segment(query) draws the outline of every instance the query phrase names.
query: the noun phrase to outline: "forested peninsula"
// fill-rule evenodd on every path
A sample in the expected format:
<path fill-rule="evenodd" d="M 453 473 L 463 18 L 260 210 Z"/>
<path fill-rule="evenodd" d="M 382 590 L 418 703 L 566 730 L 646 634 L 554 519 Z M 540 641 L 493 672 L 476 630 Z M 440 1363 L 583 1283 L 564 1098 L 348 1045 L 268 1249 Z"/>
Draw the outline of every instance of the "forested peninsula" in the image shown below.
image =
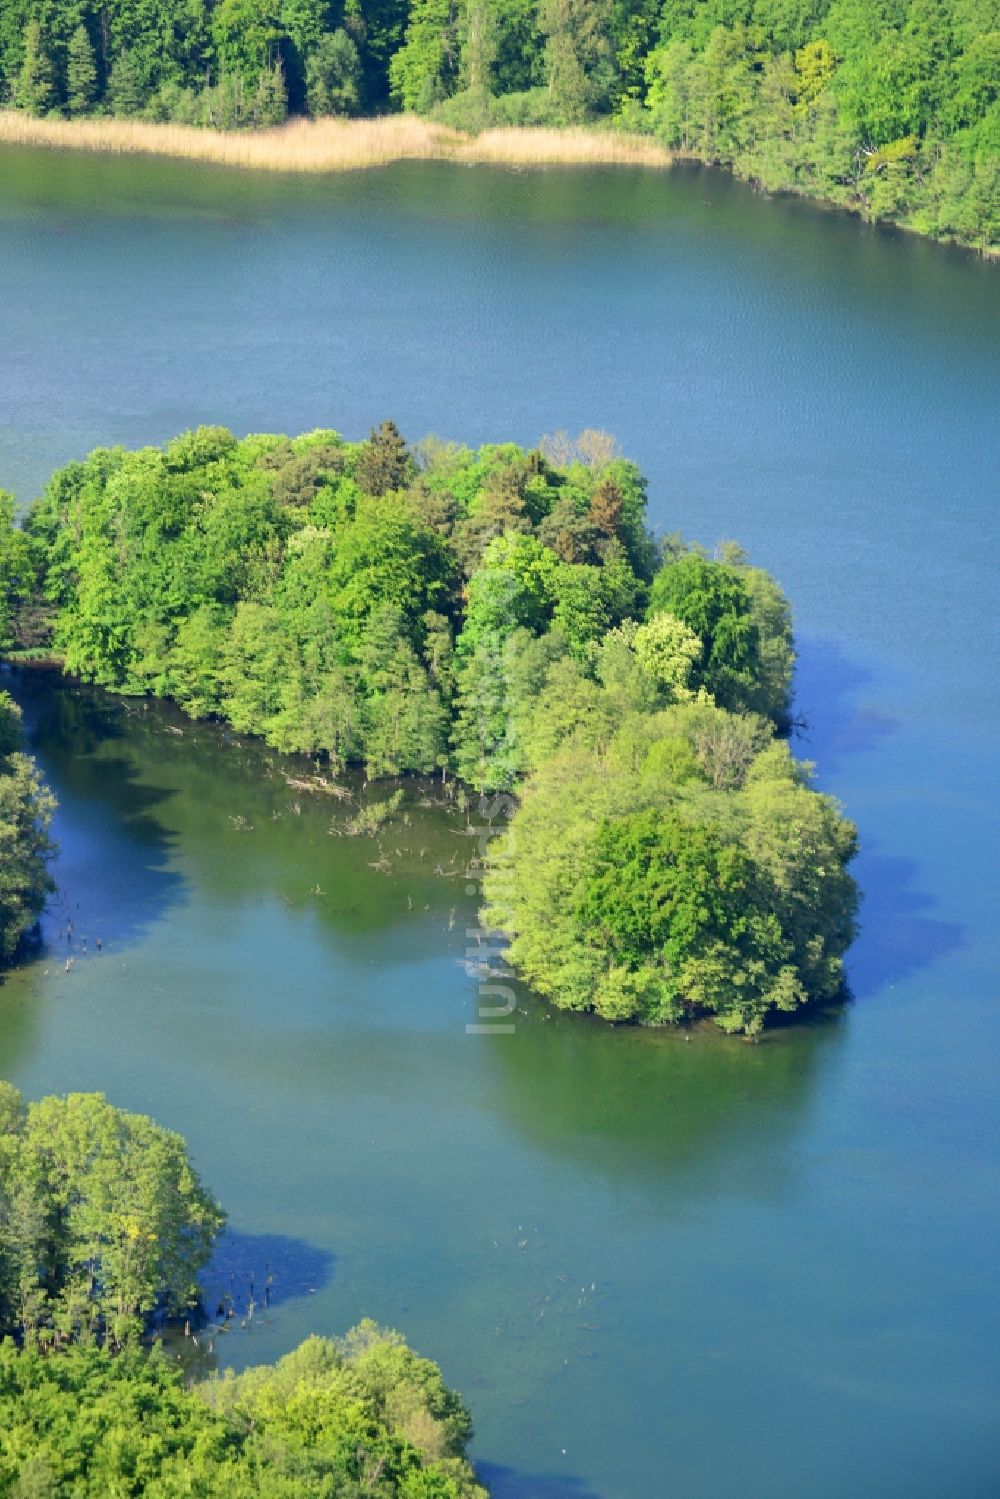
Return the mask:
<path fill-rule="evenodd" d="M 471 1434 L 470 1415 L 433 1363 L 412 1353 L 400 1336 L 366 1321 L 340 1339 L 312 1337 L 276 1364 L 188 1383 L 175 1359 L 148 1341 L 173 1319 L 201 1328 L 199 1281 L 225 1220 L 222 1210 L 194 1171 L 183 1139 L 143 1116 L 113 1107 L 101 1094 L 72 1094 L 26 1104 L 12 1086 L 0 1081 L 0 1493 L 15 1495 L 196 1495 L 208 1499 L 393 1496 L 403 1499 L 486 1499 L 464 1454 Z M 234 1323 L 230 1308 L 204 1331 L 222 1347 Z"/>
<path fill-rule="evenodd" d="M 125 0 L 11 0 L 0 10 L 0 100 L 27 117 L 169 122 L 224 131 L 273 127 L 291 116 L 348 118 L 404 110 L 473 136 L 501 127 L 595 127 L 628 132 L 705 162 L 722 164 L 767 190 L 796 192 L 988 252 L 1000 246 L 1000 26 L 994 0 L 452 0 L 166 0 L 152 8 Z M 461 141 L 427 131 L 390 143 L 374 129 L 366 158 L 375 163 L 391 155 L 449 155 Z M 102 139 L 106 149 L 154 149 L 204 156 L 178 136 L 132 137 L 123 129 Z M 246 153 L 247 163 L 309 166 L 310 144 L 298 141 L 295 151 Z M 549 137 L 538 150 L 542 159 L 587 159 L 582 146 Z M 342 140 L 343 165 L 363 164 L 366 145 Z M 315 141 L 316 165 L 336 164 L 336 151 Z M 506 143 L 512 159 L 531 159 L 522 141 Z M 503 159 L 504 142 L 492 141 L 484 159 Z M 9 115 L 0 135 L 17 140 L 17 121 Z M 638 145 L 622 152 L 622 159 L 644 159 Z"/>
<path fill-rule="evenodd" d="M 412 772 L 459 777 L 509 818 L 509 830 L 489 843 L 486 895 L 493 926 L 509 935 L 519 972 L 555 1004 L 620 1021 L 674 1023 L 709 1014 L 726 1030 L 756 1035 L 770 1014 L 833 999 L 843 986 L 842 955 L 853 937 L 857 892 L 848 871 L 857 836 L 834 802 L 811 787 L 809 767 L 791 756 L 787 739 L 793 654 L 789 607 L 778 585 L 731 543 L 713 557 L 673 536 L 656 541 L 645 526 L 646 484 L 603 432 L 554 436 L 532 451 L 510 443 L 471 449 L 431 437 L 411 450 L 389 420 L 358 444 L 325 430 L 292 439 L 200 427 L 160 449 L 100 449 L 56 474 L 19 529 L 8 520 L 2 539 L 9 635 L 24 649 L 55 650 L 68 672 L 117 692 L 173 698 L 192 717 L 218 717 L 282 750 L 320 757 L 330 773 L 360 763 L 371 778 Z"/>

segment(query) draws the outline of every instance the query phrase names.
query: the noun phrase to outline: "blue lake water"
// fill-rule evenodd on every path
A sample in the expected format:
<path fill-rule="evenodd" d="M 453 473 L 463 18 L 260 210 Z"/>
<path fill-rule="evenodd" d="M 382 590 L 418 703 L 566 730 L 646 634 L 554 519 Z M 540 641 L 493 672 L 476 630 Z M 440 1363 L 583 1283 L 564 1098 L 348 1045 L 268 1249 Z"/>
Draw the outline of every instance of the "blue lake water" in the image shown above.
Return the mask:
<path fill-rule="evenodd" d="M 99 443 L 159 441 L 202 420 L 246 431 L 336 426 L 353 439 L 387 415 L 412 439 L 431 431 L 473 443 L 596 426 L 611 430 L 649 476 L 652 522 L 709 542 L 735 536 L 782 581 L 796 608 L 803 751 L 861 827 L 864 931 L 850 957 L 853 1005 L 750 1047 L 718 1037 L 614 1032 L 523 999 L 514 1036 L 468 1037 L 477 991 L 460 960 L 475 904 L 452 876 L 464 822 L 417 783 L 406 791 L 411 821 L 385 875 L 371 841 L 327 836 L 335 809 L 290 791 L 279 758 L 153 707 L 116 704 L 34 674 L 16 678 L 37 750 L 60 797 L 60 892 L 46 927 L 52 947 L 0 990 L 0 1072 L 33 1095 L 93 1087 L 182 1131 L 232 1220 L 231 1264 L 280 1266 L 281 1293 L 265 1322 L 219 1348 L 223 1360 L 245 1365 L 369 1314 L 399 1327 L 465 1393 L 476 1415 L 475 1456 L 502 1499 L 657 1499 L 661 1496 L 990 1496 L 998 1491 L 1000 924 L 997 918 L 997 594 L 1000 355 L 999 272 L 973 258 L 796 203 L 769 201 L 710 172 L 557 171 L 522 173 L 422 164 L 317 180 L 6 150 L 0 158 L 0 483 L 28 500 L 55 466 Z M 66 914 L 105 944 L 62 972 Z"/>

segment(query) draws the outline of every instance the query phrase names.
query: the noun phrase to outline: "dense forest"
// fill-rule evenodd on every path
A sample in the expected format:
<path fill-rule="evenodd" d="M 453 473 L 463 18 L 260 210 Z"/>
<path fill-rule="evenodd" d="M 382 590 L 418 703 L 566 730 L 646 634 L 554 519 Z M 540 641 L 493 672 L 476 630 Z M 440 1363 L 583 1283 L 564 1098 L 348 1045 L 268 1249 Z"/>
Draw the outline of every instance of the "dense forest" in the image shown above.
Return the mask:
<path fill-rule="evenodd" d="M 152 7 L 129 0 L 9 0 L 0 11 L 0 97 L 31 113 L 101 113 L 233 128 L 277 124 L 290 112 L 319 115 L 411 110 L 470 131 L 493 125 L 600 123 L 653 134 L 667 146 L 708 162 L 722 163 L 770 190 L 794 190 L 982 248 L 1000 244 L 1000 21 L 995 0 L 430 0 L 166 0 Z"/>
<path fill-rule="evenodd" d="M 43 782 L 33 759 L 23 752 L 20 710 L 6 692 L 0 692 L 0 962 L 10 961 L 23 937 L 37 924 L 52 884 L 47 865 L 54 851 L 48 834 L 55 802 Z"/>
<path fill-rule="evenodd" d="M 656 542 L 645 526 L 645 480 L 605 433 L 559 434 L 531 451 L 510 443 L 472 449 L 430 438 L 411 451 L 391 421 L 357 444 L 324 430 L 291 440 L 201 427 L 156 450 L 100 449 L 56 474 L 19 529 L 9 523 L 0 548 L 20 560 L 8 573 L 6 608 L 15 640 L 46 627 L 67 671 L 115 691 L 171 697 L 194 717 L 217 716 L 281 749 L 316 756 L 333 772 L 357 762 L 373 777 L 413 772 L 455 775 L 484 794 L 518 792 L 510 838 L 492 843 L 487 891 L 495 926 L 510 933 L 520 971 L 556 1003 L 620 1020 L 666 1023 L 710 1013 L 724 1028 L 756 1035 L 768 1014 L 835 997 L 842 983 L 841 957 L 852 937 L 857 892 L 847 872 L 856 834 L 790 753 L 786 738 L 794 656 L 789 607 L 776 582 L 729 543 L 714 558 L 672 536 Z"/>
<path fill-rule="evenodd" d="M 437 1366 L 411 1352 L 401 1338 L 366 1321 L 339 1340 L 314 1337 L 274 1365 L 189 1385 L 158 1347 L 147 1353 L 143 1340 L 154 1316 L 193 1315 L 199 1300 L 198 1278 L 224 1220 L 222 1212 L 196 1176 L 182 1139 L 147 1118 L 114 1108 L 98 1093 L 51 1097 L 26 1106 L 15 1088 L 0 1082 L 0 1334 L 8 1335 L 0 1347 L 0 1494 L 18 1494 L 242 1496 L 399 1496 L 403 1499 L 486 1499 L 464 1455 L 472 1424 L 461 1400 L 445 1387 Z"/>
<path fill-rule="evenodd" d="M 20 710 L 6 691 L 0 691 L 0 963 L 10 961 L 24 936 L 36 925 L 52 885 L 47 866 L 55 849 L 48 836 L 55 802 L 43 782 L 33 760 L 24 753 Z M 26 534 L 14 525 L 14 501 L 12 496 L 0 490 L 0 654 L 18 643 L 14 630 L 14 604 L 17 600 L 22 613 L 21 628 L 27 630 L 30 608 L 26 594 L 33 585 L 34 567 Z"/>

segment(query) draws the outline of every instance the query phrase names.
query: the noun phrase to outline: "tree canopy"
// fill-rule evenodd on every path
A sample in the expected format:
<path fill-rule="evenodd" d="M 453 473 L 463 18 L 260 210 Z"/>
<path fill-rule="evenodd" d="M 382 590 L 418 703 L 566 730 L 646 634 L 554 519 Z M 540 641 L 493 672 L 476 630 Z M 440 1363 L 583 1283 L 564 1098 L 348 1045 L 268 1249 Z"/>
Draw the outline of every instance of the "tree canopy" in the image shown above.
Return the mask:
<path fill-rule="evenodd" d="M 413 1353 L 399 1335 L 365 1321 L 341 1339 L 313 1337 L 276 1364 L 189 1385 L 156 1344 L 149 1353 L 137 1337 L 153 1312 L 189 1314 L 199 1298 L 197 1280 L 223 1222 L 223 1212 L 199 1182 L 182 1139 L 145 1117 L 118 1110 L 97 1093 L 46 1098 L 26 1106 L 11 1085 L 0 1082 L 0 1333 L 14 1334 L 0 1342 L 0 1492 L 16 1494 L 124 1494 L 229 1496 L 398 1496 L 402 1499 L 486 1499 L 464 1454 L 472 1431 L 468 1411 L 431 1362 Z"/>
<path fill-rule="evenodd" d="M 540 700 L 535 716 L 561 721 L 533 727 L 548 751 L 528 780 L 508 831 L 489 845 L 486 890 L 489 920 L 511 938 L 510 954 L 517 968 L 537 990 L 563 1009 L 593 1010 L 608 1020 L 663 1024 L 710 1015 L 726 1030 L 757 1036 L 769 1015 L 836 998 L 843 985 L 842 956 L 853 937 L 858 896 L 847 867 L 856 850 L 856 833 L 832 799 L 813 790 L 809 772 L 758 716 L 729 714 L 707 701 L 680 702 L 651 712 L 635 685 L 619 681 L 596 687 L 593 704 L 574 718 L 565 711 L 565 699 Z"/>
<path fill-rule="evenodd" d="M 52 884 L 47 867 L 55 849 L 48 834 L 55 804 L 32 758 L 22 751 L 21 712 L 8 693 L 0 691 L 0 960 L 10 960 L 21 940 L 37 922 Z M 0 604 L 0 623 L 4 615 Z"/>
<path fill-rule="evenodd" d="M 177 1367 L 156 1349 L 150 1355 L 134 1345 L 116 1354 L 92 1345 L 45 1353 L 7 1341 L 0 1346 L 0 1491 L 27 1494 L 71 1493 L 101 1499 L 110 1494 L 194 1495 L 204 1499 L 247 1499 L 264 1494 L 280 1499 L 357 1499 L 373 1495 L 385 1499 L 486 1499 L 463 1452 L 472 1427 L 461 1399 L 445 1387 L 437 1366 L 413 1353 L 398 1335 L 365 1321 L 341 1339 L 313 1337 L 276 1363 L 186 1386 Z"/>
<path fill-rule="evenodd" d="M 239 441 L 221 428 L 200 428 L 159 449 L 99 450 L 56 474 L 21 532 L 9 511 L 0 517 L 0 545 L 14 559 L 4 600 L 12 639 L 25 614 L 54 609 L 54 643 L 68 670 L 114 690 L 174 697 L 193 716 L 220 715 L 281 749 L 324 754 L 336 765 L 361 761 L 373 775 L 433 771 L 453 764 L 481 785 L 491 783 L 496 734 L 479 707 L 496 688 L 501 657 L 525 638 L 547 637 L 546 649 L 582 659 L 605 631 L 642 608 L 656 558 L 644 521 L 645 487 L 635 467 L 591 439 L 558 461 L 513 444 L 487 445 L 477 452 L 432 440 L 411 452 L 392 422 L 385 422 L 365 442 L 350 444 L 330 430 L 295 438 L 255 436 Z M 499 713 L 529 687 L 516 676 L 502 685 Z"/>
<path fill-rule="evenodd" d="M 111 1347 L 123 1345 L 155 1311 L 175 1315 L 197 1304 L 197 1275 L 206 1264 L 224 1219 L 221 1210 L 203 1187 L 188 1158 L 183 1140 L 146 1117 L 116 1109 L 99 1094 L 72 1094 L 25 1105 L 13 1087 L 0 1082 L 0 1332 L 16 1333 L 20 1340 L 45 1345 L 100 1339 Z"/>

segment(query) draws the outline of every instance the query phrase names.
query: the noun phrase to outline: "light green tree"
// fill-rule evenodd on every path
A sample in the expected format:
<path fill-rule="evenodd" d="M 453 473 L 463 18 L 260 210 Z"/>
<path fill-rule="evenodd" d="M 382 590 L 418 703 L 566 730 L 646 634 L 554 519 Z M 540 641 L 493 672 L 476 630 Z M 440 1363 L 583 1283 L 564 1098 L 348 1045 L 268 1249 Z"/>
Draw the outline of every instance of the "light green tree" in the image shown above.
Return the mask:
<path fill-rule="evenodd" d="M 23 1335 L 40 1336 L 50 1327 L 65 1341 L 99 1330 L 109 1342 L 121 1345 L 158 1305 L 175 1313 L 191 1307 L 198 1298 L 197 1275 L 205 1264 L 225 1218 L 191 1167 L 183 1141 L 145 1117 L 115 1109 L 99 1094 L 71 1094 L 64 1098 L 50 1097 L 28 1106 L 6 1137 L 0 1155 L 0 1182 L 7 1200 L 21 1199 L 23 1224 L 33 1203 L 40 1236 L 34 1245 L 8 1241 L 7 1253 L 18 1259 L 21 1281 L 34 1271 L 38 1296 L 33 1303 L 34 1326 L 19 1328 Z"/>
<path fill-rule="evenodd" d="M 52 65 L 38 19 L 32 18 L 28 22 L 25 32 L 23 60 L 17 79 L 14 97 L 16 106 L 33 115 L 43 115 L 54 103 L 54 89 Z"/>
<path fill-rule="evenodd" d="M 425 113 L 452 93 L 459 75 L 460 49 L 459 31 L 460 11 L 458 0 L 415 0 L 410 9 L 404 44 L 390 64 L 390 86 L 393 97 L 403 109 Z"/>
<path fill-rule="evenodd" d="M 221 0 L 211 11 L 211 29 L 221 72 L 240 76 L 249 90 L 254 89 L 261 74 L 274 66 L 278 59 L 277 50 L 283 31 L 277 0 Z"/>
<path fill-rule="evenodd" d="M 494 0 L 467 0 L 461 46 L 461 75 L 463 85 L 472 96 L 485 99 L 493 92 L 493 71 L 498 58 L 499 28 Z"/>
<path fill-rule="evenodd" d="M 636 630 L 634 637 L 634 651 L 640 666 L 656 685 L 665 690 L 672 702 L 692 701 L 695 695 L 692 683 L 696 665 L 702 657 L 703 643 L 694 631 L 670 613 L 663 611 Z"/>

